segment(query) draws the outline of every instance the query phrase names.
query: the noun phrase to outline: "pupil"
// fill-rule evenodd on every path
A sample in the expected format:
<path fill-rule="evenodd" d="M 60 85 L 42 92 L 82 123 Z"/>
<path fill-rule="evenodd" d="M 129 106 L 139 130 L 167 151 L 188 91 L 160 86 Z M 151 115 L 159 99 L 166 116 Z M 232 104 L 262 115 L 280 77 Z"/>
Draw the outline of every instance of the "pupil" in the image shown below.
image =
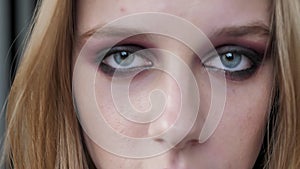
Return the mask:
<path fill-rule="evenodd" d="M 226 60 L 231 61 L 235 60 L 234 59 L 234 57 L 232 53 L 228 53 L 224 56 L 226 56 Z"/>
<path fill-rule="evenodd" d="M 121 53 L 121 59 L 123 60 L 127 58 L 128 57 L 128 53 L 124 51 L 122 52 Z"/>

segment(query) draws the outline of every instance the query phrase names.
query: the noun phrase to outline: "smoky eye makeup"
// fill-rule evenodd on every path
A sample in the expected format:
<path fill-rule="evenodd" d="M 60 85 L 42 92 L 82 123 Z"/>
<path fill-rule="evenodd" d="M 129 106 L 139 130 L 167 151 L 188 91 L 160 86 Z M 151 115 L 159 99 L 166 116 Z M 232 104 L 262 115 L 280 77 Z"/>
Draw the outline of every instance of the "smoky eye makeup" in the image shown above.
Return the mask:
<path fill-rule="evenodd" d="M 157 54 L 148 49 L 154 48 L 159 49 L 155 44 L 155 40 L 147 41 L 136 40 L 135 38 L 129 38 L 111 47 L 107 47 L 96 51 L 96 62 L 98 66 L 98 70 L 106 76 L 110 77 L 115 76 L 119 77 L 126 76 L 153 68 L 159 62 L 163 62 L 162 56 L 157 55 Z M 254 45 L 253 49 L 251 46 L 237 43 L 228 43 L 227 45 L 225 40 L 223 43 L 213 48 L 215 49 L 205 53 L 203 59 L 199 58 L 201 67 L 203 67 L 207 70 L 216 73 L 221 73 L 225 74 L 226 79 L 233 81 L 242 81 L 250 78 L 261 66 L 265 56 L 265 51 L 262 44 L 258 45 Z"/>
<path fill-rule="evenodd" d="M 221 45 L 223 46 L 216 47 L 215 51 L 213 52 L 208 53 L 206 57 L 207 59 L 202 63 L 205 68 L 210 71 L 225 73 L 226 78 L 233 81 L 241 81 L 245 80 L 249 78 L 258 70 L 262 63 L 264 59 L 265 52 L 261 53 L 255 50 L 250 48 L 237 45 Z"/>

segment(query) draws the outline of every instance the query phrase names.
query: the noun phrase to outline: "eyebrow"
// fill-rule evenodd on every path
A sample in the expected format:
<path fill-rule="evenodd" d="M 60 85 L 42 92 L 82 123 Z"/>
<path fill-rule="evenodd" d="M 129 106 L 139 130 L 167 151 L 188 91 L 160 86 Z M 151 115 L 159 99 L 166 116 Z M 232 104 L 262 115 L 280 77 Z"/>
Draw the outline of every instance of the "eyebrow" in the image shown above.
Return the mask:
<path fill-rule="evenodd" d="M 256 22 L 245 25 L 237 26 L 231 26 L 222 28 L 215 30 L 212 37 L 227 36 L 234 37 L 238 37 L 251 35 L 268 36 L 270 35 L 270 30 L 269 26 L 268 26 L 262 22 Z"/>
<path fill-rule="evenodd" d="M 237 25 L 229 26 L 218 28 L 209 33 L 209 35 L 210 39 L 214 39 L 216 38 L 225 36 L 226 37 L 239 37 L 256 35 L 257 36 L 262 36 L 266 37 L 270 35 L 270 31 L 269 26 L 268 26 L 264 23 L 260 21 L 256 21 L 258 22 L 253 22 L 248 24 L 242 25 Z M 133 28 L 120 27 L 112 26 L 103 27 L 103 25 L 99 25 L 85 32 L 78 36 L 78 38 L 79 42 L 84 43 L 91 37 L 95 35 L 98 36 L 96 35 L 107 37 L 118 37 L 131 36 L 141 34 L 145 34 L 145 32 L 152 32 L 148 30 L 144 30 Z"/>
<path fill-rule="evenodd" d="M 126 36 L 142 34 L 146 32 L 148 32 L 150 31 L 133 28 L 120 27 L 112 26 L 103 27 L 101 26 L 97 26 L 80 35 L 79 36 L 79 41 L 83 41 L 86 40 L 91 37 L 95 35 L 97 36 L 112 37 L 122 37 Z"/>

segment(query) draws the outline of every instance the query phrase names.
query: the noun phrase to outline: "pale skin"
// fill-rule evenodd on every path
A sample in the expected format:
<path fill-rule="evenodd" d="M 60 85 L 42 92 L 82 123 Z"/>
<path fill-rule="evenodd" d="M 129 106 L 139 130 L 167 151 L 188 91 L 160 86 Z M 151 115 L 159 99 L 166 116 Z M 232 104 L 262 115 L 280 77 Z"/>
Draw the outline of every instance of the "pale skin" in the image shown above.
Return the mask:
<path fill-rule="evenodd" d="M 211 90 L 207 74 L 199 58 L 192 53 L 190 49 L 179 42 L 171 38 L 153 35 L 149 40 L 141 40 L 137 37 L 134 42 L 137 43 L 146 41 L 153 46 L 171 51 L 182 59 L 194 74 L 196 80 L 199 87 L 199 95 L 201 101 L 197 119 L 193 127 L 187 135 L 169 151 L 150 158 L 134 159 L 121 157 L 104 150 L 84 131 L 85 143 L 97 168 L 110 169 L 252 169 L 262 145 L 273 84 L 272 57 L 267 55 L 252 74 L 245 76 L 237 75 L 237 78 L 227 78 L 227 87 L 225 107 L 221 121 L 211 137 L 203 143 L 199 143 L 197 139 L 210 106 Z M 243 47 L 262 54 L 267 45 L 268 36 L 264 29 L 269 26 L 268 2 L 264 0 L 255 0 L 251 1 L 241 0 L 191 0 L 187 1 L 177 0 L 173 1 L 163 0 L 143 0 L 139 1 L 127 0 L 78 0 L 76 13 L 77 19 L 77 40 L 74 55 L 74 63 L 81 50 L 89 37 L 86 33 L 98 27 L 123 16 L 140 12 L 161 12 L 171 14 L 186 19 L 197 27 L 202 30 L 217 50 L 221 46 L 231 45 Z M 139 109 L 145 109 L 149 108 L 148 94 L 154 87 L 164 90 L 167 96 L 166 108 L 159 119 L 149 124 L 137 125 L 122 118 L 115 110 L 110 89 L 112 77 L 100 69 L 96 75 L 94 84 L 88 84 L 83 81 L 94 75 L 97 64 L 91 61 L 96 52 L 101 51 L 109 37 L 95 42 L 91 41 L 87 44 L 91 58 L 86 56 L 86 61 L 83 61 L 82 70 L 79 74 L 80 81 L 74 89 L 76 100 L 79 106 L 83 105 L 80 111 L 88 112 L 96 111 L 89 108 L 89 98 L 94 97 L 85 93 L 90 87 L 95 85 L 95 95 L 97 99 L 97 104 L 102 108 L 102 112 L 109 125 L 120 133 L 133 137 L 140 137 L 153 136 L 162 132 L 176 121 L 180 92 L 179 87 L 173 79 L 156 71 L 144 71 L 133 80 L 130 89 L 130 97 L 134 105 Z M 227 33 L 216 35 L 215 30 L 230 30 L 234 31 L 242 29 L 228 29 L 229 28 L 250 27 L 243 35 L 235 35 Z M 244 59 L 237 67 L 242 70 L 253 63 L 248 59 Z M 160 144 L 172 144 L 172 138 L 154 138 Z M 104 63 L 111 66 L 113 61 L 109 56 L 104 59 Z M 167 64 L 167 60 L 153 59 L 153 64 L 160 62 Z M 150 86 L 145 85 L 150 81 L 156 81 Z M 91 118 L 87 113 L 83 119 Z M 181 75 L 183 80 L 185 75 Z"/>

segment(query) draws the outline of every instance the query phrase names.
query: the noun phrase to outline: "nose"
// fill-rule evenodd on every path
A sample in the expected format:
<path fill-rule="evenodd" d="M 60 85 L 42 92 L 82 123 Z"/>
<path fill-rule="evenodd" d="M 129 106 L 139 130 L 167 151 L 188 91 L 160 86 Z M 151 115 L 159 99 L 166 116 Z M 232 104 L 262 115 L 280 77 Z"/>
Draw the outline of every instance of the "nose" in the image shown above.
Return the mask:
<path fill-rule="evenodd" d="M 178 65 L 173 61 L 168 62 L 169 63 L 173 64 L 172 68 L 167 69 L 173 73 L 164 74 L 158 83 L 159 83 L 160 88 L 164 91 L 166 98 L 165 106 L 163 111 L 158 119 L 150 124 L 148 130 L 148 135 L 153 138 L 153 140 L 162 144 L 166 144 L 169 146 L 181 149 L 187 146 L 192 145 L 199 142 L 199 136 L 201 129 L 201 122 L 200 124 L 198 118 L 200 100 L 198 87 L 195 78 L 187 67 L 180 65 Z"/>

